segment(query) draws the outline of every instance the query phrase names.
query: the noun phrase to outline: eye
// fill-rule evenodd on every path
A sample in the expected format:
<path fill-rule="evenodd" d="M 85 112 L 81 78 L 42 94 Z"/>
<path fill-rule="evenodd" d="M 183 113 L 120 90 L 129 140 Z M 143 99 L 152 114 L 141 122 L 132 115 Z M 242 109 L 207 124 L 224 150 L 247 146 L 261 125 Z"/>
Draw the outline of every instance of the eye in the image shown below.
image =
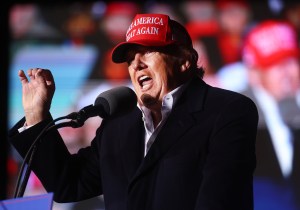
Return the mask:
<path fill-rule="evenodd" d="M 127 57 L 126 60 L 126 61 L 128 65 L 129 66 L 130 66 L 133 60 L 134 59 L 131 59 Z"/>
<path fill-rule="evenodd" d="M 130 65 L 134 58 L 135 57 L 135 53 L 132 52 L 128 52 L 126 55 L 126 61 L 128 65 Z"/>

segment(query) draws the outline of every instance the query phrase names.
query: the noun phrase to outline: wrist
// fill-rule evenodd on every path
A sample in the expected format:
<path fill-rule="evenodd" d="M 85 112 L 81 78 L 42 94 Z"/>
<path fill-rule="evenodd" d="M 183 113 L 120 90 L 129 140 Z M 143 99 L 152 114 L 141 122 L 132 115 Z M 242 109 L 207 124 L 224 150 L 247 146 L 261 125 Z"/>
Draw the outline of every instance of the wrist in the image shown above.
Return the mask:
<path fill-rule="evenodd" d="M 26 121 L 22 127 L 18 129 L 19 133 L 20 133 L 29 128 L 33 126 L 34 125 L 30 125 L 30 127 L 27 123 Z"/>
<path fill-rule="evenodd" d="M 31 111 L 25 111 L 25 117 L 27 126 L 29 126 L 34 125 L 42 121 L 46 118 L 46 114 L 45 114 L 41 112 Z"/>

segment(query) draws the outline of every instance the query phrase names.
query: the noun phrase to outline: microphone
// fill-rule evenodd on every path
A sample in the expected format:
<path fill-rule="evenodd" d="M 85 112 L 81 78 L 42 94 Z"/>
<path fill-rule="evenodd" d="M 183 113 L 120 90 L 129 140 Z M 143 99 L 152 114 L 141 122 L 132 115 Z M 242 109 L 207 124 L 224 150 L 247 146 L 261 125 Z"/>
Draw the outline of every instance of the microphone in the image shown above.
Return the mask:
<path fill-rule="evenodd" d="M 89 105 L 81 109 L 80 111 L 71 113 L 72 114 L 67 115 L 67 119 L 73 119 L 71 127 L 81 127 L 88 118 L 98 116 L 104 119 L 110 117 L 119 116 L 128 112 L 132 110 L 137 104 L 137 98 L 135 93 L 130 87 L 121 86 L 103 92 L 98 95 L 93 105 Z"/>

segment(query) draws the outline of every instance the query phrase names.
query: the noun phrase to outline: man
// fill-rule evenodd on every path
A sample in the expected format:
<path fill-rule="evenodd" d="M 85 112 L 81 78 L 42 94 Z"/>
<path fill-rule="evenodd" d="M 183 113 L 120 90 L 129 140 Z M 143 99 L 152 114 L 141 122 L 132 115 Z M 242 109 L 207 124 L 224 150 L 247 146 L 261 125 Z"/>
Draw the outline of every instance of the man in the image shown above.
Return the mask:
<path fill-rule="evenodd" d="M 256 197 L 257 209 L 299 209 L 300 205 L 296 208 L 290 206 L 294 205 L 295 200 L 299 202 L 300 194 L 299 188 L 300 186 L 300 153 L 300 118 L 299 99 L 300 77 L 299 50 L 297 40 L 297 35 L 291 25 L 286 22 L 275 20 L 266 20 L 253 28 L 247 36 L 244 49 L 243 58 L 244 63 L 247 69 L 249 86 L 243 93 L 249 97 L 257 104 L 259 115 L 259 125 L 257 137 L 257 158 L 258 162 L 255 174 L 256 185 L 255 195 Z M 298 197 L 293 199 L 293 195 Z M 278 200 L 276 196 L 281 197 Z"/>
<path fill-rule="evenodd" d="M 54 192 L 54 199 L 58 202 L 78 201 L 102 194 L 105 200 L 105 209 L 110 210 L 158 210 L 193 209 L 204 210 L 213 209 L 248 210 L 253 209 L 252 179 L 255 166 L 255 141 L 258 117 L 256 106 L 250 99 L 240 94 L 212 87 L 202 81 L 203 69 L 197 67 L 198 56 L 192 45 L 190 36 L 182 25 L 163 14 L 137 14 L 127 32 L 126 41 L 119 44 L 113 49 L 112 60 L 117 63 L 127 62 L 130 76 L 138 101 L 137 107 L 132 111 L 122 116 L 104 119 L 90 147 L 81 149 L 76 155 L 70 155 L 57 131 L 52 131 L 44 137 L 39 146 L 33 161 L 33 169 L 47 190 Z M 55 87 L 50 71 L 35 68 L 28 71 L 29 81 L 23 71 L 18 72 L 23 88 L 23 102 L 25 117 L 10 132 L 10 140 L 23 157 L 33 140 L 50 120 L 49 110 Z M 26 120 L 26 130 L 22 128 Z"/>

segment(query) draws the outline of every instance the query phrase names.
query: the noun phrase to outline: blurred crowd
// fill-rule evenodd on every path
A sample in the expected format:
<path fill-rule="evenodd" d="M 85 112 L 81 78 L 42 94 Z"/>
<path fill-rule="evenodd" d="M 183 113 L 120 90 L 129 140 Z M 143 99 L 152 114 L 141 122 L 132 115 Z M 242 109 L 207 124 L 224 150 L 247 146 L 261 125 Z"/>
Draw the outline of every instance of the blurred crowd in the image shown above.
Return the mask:
<path fill-rule="evenodd" d="M 259 127 L 257 137 L 257 169 L 255 173 L 255 185 L 254 193 L 256 210 L 277 209 L 295 210 L 300 208 L 300 171 L 300 99 L 299 95 L 300 81 L 299 48 L 300 40 L 300 4 L 296 1 L 280 0 L 258 1 L 236 0 L 189 0 L 176 3 L 167 1 L 146 1 L 142 3 L 127 1 L 114 1 L 107 3 L 103 1 L 51 4 L 14 4 L 10 9 L 11 57 L 24 46 L 48 43 L 79 48 L 88 45 L 94 46 L 97 50 L 97 56 L 88 73 L 88 78 L 80 89 L 81 93 L 70 109 L 77 110 L 86 105 L 93 103 L 99 93 L 115 86 L 125 85 L 131 87 L 126 64 L 116 64 L 111 61 L 110 52 L 117 43 L 124 41 L 127 28 L 136 13 L 166 13 L 172 18 L 185 25 L 193 40 L 194 46 L 199 55 L 199 66 L 203 66 L 205 70 L 204 80 L 210 85 L 239 92 L 253 99 L 259 109 Z M 81 147 L 88 144 L 102 120 L 98 118 L 91 118 L 80 129 L 65 128 L 60 131 L 65 138 L 70 152 L 75 152 Z M 98 198 L 89 202 L 57 206 L 62 209 L 89 209 L 96 209 L 103 206 L 103 198 Z M 35 191 L 43 192 L 42 187 L 33 174 L 26 193 L 31 194 Z M 9 161 L 9 171 L 12 177 L 16 176 L 18 168 L 12 157 Z M 14 178 L 9 186 L 14 186 Z"/>

